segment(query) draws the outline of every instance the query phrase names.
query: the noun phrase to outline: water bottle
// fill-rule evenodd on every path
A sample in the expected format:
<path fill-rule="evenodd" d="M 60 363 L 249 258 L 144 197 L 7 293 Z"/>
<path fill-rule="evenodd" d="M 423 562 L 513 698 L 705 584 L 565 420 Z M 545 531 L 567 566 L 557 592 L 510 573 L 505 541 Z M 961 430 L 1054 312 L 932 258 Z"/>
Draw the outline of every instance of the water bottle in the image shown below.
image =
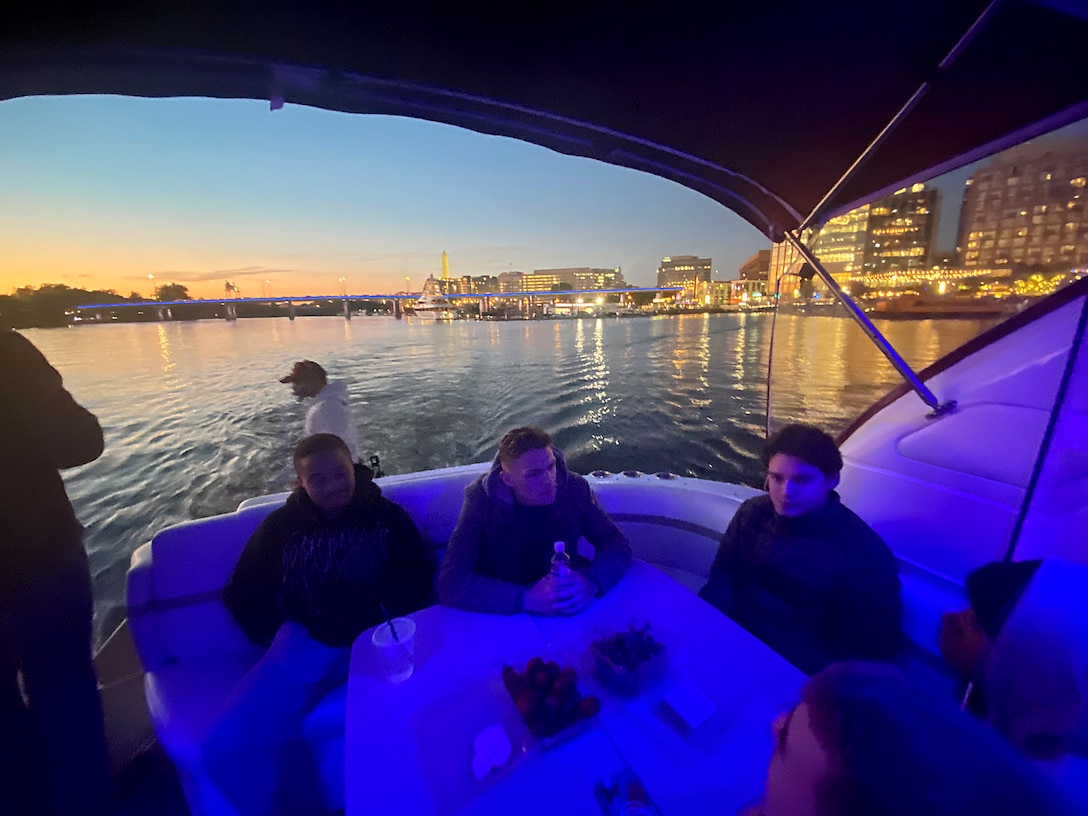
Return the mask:
<path fill-rule="evenodd" d="M 551 560 L 551 576 L 555 578 L 560 578 L 568 576 L 571 572 L 571 556 L 565 552 L 565 543 L 557 540 L 554 544 L 554 554 Z"/>

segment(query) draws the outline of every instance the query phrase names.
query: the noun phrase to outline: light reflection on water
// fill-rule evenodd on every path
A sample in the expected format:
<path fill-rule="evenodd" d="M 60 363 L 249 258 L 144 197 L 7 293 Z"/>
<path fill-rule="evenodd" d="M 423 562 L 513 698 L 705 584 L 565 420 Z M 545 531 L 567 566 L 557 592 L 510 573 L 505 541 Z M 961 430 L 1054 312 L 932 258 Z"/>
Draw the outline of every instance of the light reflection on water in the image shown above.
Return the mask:
<path fill-rule="evenodd" d="M 106 431 L 106 451 L 98 461 L 66 473 L 69 494 L 84 525 L 96 581 L 99 615 L 112 623 L 123 602 L 124 575 L 131 551 L 170 523 L 232 510 L 244 498 L 290 488 L 289 453 L 301 429 L 305 409 L 278 380 L 298 358 L 318 359 L 333 376 L 347 379 L 364 450 L 378 454 L 388 475 L 490 459 L 504 429 L 533 422 L 551 431 L 575 471 L 640 469 L 759 484 L 758 450 L 763 434 L 770 314 L 755 314 L 495 323 L 462 321 L 438 324 L 386 318 L 213 321 L 91 326 L 25 332 L 63 374 L 71 393 L 98 416 Z M 776 414 L 837 430 L 898 381 L 897 375 L 853 324 L 842 318 L 779 316 L 774 393 Z M 884 323 L 890 339 L 919 368 L 980 331 L 979 320 Z"/>

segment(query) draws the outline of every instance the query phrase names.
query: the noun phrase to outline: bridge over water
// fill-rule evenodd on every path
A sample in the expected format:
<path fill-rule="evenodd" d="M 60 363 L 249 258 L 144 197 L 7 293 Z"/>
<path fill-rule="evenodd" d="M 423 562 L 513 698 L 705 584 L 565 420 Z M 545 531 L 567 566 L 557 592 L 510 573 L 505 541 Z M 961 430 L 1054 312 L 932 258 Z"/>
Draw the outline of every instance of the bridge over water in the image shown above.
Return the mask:
<path fill-rule="evenodd" d="M 400 317 L 405 303 L 413 304 L 421 299 L 423 293 L 398 293 L 394 294 L 361 294 L 242 297 L 87 304 L 76 306 L 72 319 L 76 322 L 105 322 L 104 314 L 123 309 L 142 309 L 154 312 L 159 320 L 173 320 L 172 308 L 178 306 L 205 305 L 222 308 L 224 320 L 237 320 L 237 305 L 249 303 L 273 305 L 277 304 L 286 305 L 288 319 L 295 320 L 297 305 L 321 302 L 343 302 L 342 314 L 349 321 L 352 315 L 350 305 L 351 301 L 377 301 L 390 303 L 395 316 Z M 603 305 L 596 299 L 611 295 L 627 295 L 638 293 L 681 294 L 685 288 L 678 286 L 639 288 L 548 291 L 532 291 L 435 295 L 450 301 L 477 301 L 482 314 L 493 299 L 511 300 L 518 303 L 519 308 L 530 312 L 540 300 L 549 300 L 553 303 L 563 300 L 566 305 L 580 305 L 586 297 L 594 299 L 588 306 Z"/>

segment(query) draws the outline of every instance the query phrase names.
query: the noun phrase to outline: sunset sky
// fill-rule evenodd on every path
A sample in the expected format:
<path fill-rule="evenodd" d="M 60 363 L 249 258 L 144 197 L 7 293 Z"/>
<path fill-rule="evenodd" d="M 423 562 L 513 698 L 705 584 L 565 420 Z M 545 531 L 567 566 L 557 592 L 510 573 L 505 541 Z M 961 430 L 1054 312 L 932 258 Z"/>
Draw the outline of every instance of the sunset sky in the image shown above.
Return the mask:
<path fill-rule="evenodd" d="M 348 293 L 386 293 L 404 289 L 406 276 L 416 292 L 428 274 L 441 275 L 441 252 L 448 251 L 452 276 L 570 266 L 621 267 L 629 284 L 653 286 L 662 256 L 691 253 L 713 259 L 717 279 L 736 278 L 740 264 L 770 242 L 739 217 L 701 195 L 655 177 L 505 139 L 426 122 L 390 117 L 351 115 L 293 106 L 271 113 L 266 102 L 85 96 L 17 99 L 0 103 L 0 294 L 20 286 L 58 283 L 84 289 L 107 288 L 150 296 L 155 284 L 184 283 L 194 297 L 220 297 L 226 280 L 236 283 L 243 296 L 339 294 L 343 276 Z M 958 200 L 969 169 L 945 179 L 939 250 L 953 246 Z"/>
<path fill-rule="evenodd" d="M 23 98 L 0 103 L 0 292 L 45 283 L 150 294 L 152 284 L 182 282 L 196 298 L 221 296 L 225 279 L 237 283 L 243 295 L 339 294 L 341 275 L 353 294 L 403 290 L 407 275 L 416 291 L 428 274 L 441 274 L 441 251 L 448 251 L 452 276 L 566 266 L 621 267 L 629 283 L 652 286 L 662 256 L 689 253 L 712 257 L 720 279 L 729 278 L 754 251 L 771 245 L 754 228 L 714 202 L 670 182 L 511 140 L 485 136 L 443 125 L 389 117 L 356 116 L 292 106 L 270 113 L 267 103 L 193 99 L 151 100 L 114 97 Z"/>

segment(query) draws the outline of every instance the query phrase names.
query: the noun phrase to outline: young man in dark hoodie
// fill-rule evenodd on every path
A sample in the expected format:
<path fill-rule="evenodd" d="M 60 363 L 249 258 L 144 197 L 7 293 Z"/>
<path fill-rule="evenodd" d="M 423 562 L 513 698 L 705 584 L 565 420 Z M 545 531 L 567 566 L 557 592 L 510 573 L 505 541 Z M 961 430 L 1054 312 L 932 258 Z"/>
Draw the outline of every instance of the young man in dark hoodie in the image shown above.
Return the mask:
<path fill-rule="evenodd" d="M 739 507 L 722 539 L 701 597 L 711 603 L 806 673 L 813 674 L 835 661 L 857 659 L 880 660 L 894 657 L 902 644 L 900 588 L 897 561 L 882 539 L 858 516 L 841 504 L 836 491 L 843 460 L 833 439 L 816 427 L 797 424 L 784 427 L 766 441 L 761 460 L 766 469 L 768 494 L 750 499 Z"/>
<path fill-rule="evenodd" d="M 315 434 L 300 441 L 293 454 L 299 485 L 282 507 L 270 513 L 250 538 L 223 595 L 232 616 L 252 643 L 267 647 L 267 652 L 240 682 L 223 705 L 202 747 L 208 771 L 230 803 L 242 813 L 304 814 L 323 810 L 318 791 L 329 788 L 304 772 L 315 765 L 300 732 L 305 719 L 323 697 L 346 682 L 351 644 L 362 631 L 384 620 L 382 605 L 394 616 L 412 613 L 433 603 L 434 558 L 405 509 L 383 497 L 368 468 L 354 463 L 345 441 L 333 434 Z"/>
<path fill-rule="evenodd" d="M 249 539 L 225 591 L 225 603 L 251 642 L 268 647 L 285 620 L 304 625 L 313 639 L 332 647 L 348 647 L 361 632 L 383 620 L 382 603 L 392 615 L 403 615 L 425 607 L 433 601 L 434 558 L 410 517 L 401 507 L 383 497 L 368 468 L 353 463 L 347 444 L 338 435 L 321 433 L 304 438 L 295 449 L 294 462 L 300 485 L 281 508 L 271 512 Z"/>
<path fill-rule="evenodd" d="M 544 615 L 576 614 L 620 580 L 630 561 L 632 551 L 625 537 L 599 506 L 586 479 L 568 471 L 561 452 L 554 448 L 550 436 L 538 427 L 528 426 L 509 431 L 500 441 L 498 453 L 489 472 L 467 486 L 464 503 L 439 574 L 437 591 L 443 604 L 472 611 L 512 614 L 524 611 Z M 567 578 L 553 580 L 549 573 L 555 545 L 563 540 L 574 567 Z M 595 555 L 591 562 L 579 548 L 582 539 L 592 545 Z"/>

